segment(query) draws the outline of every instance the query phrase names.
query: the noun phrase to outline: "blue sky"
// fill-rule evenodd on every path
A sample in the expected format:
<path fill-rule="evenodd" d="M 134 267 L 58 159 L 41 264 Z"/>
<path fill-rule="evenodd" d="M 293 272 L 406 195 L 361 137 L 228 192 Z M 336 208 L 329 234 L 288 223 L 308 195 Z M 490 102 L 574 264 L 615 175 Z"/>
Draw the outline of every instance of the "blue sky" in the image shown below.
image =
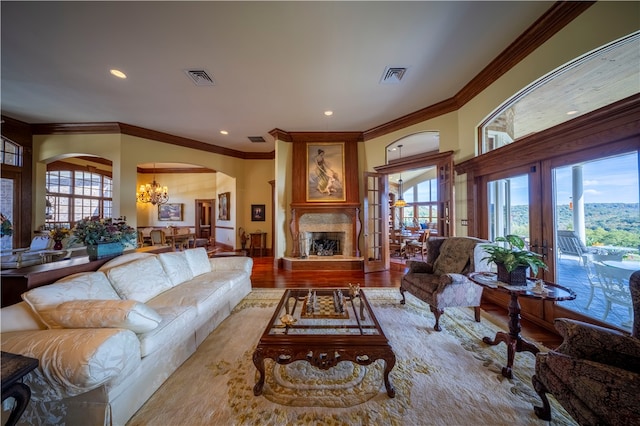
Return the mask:
<path fill-rule="evenodd" d="M 639 203 L 639 191 L 637 154 L 634 153 L 590 162 L 583 164 L 583 179 L 584 203 Z M 558 196 L 557 200 L 558 204 L 567 204 L 571 195 L 571 166 L 558 169 L 556 175 L 557 192 Z"/>
<path fill-rule="evenodd" d="M 583 187 L 585 203 L 639 203 L 640 191 L 638 179 L 639 173 L 638 158 L 636 153 L 624 155 L 583 163 Z M 572 165 L 556 169 L 556 179 L 557 205 L 567 205 L 571 200 Z M 527 195 L 527 186 L 526 177 L 513 179 L 511 184 L 512 194 L 512 205 L 523 205 L 528 204 Z"/>

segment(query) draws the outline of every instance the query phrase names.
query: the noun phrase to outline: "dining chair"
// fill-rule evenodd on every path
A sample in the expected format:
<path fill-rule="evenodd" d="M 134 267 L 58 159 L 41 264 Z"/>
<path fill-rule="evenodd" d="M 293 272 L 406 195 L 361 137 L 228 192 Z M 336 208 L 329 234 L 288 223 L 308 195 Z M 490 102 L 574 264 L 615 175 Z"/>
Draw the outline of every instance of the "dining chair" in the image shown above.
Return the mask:
<path fill-rule="evenodd" d="M 602 320 L 606 319 L 610 311 L 612 304 L 617 304 L 628 308 L 629 312 L 629 318 L 633 318 L 633 313 L 632 311 L 633 305 L 629 288 L 629 271 L 622 270 L 608 266 L 599 262 L 593 262 L 595 270 L 601 284 L 605 300 L 605 309 Z"/>
<path fill-rule="evenodd" d="M 427 242 L 430 234 L 430 230 L 426 229 L 420 235 L 419 240 L 411 241 L 407 244 L 412 248 L 413 254 L 412 252 L 412 257 L 420 254 L 423 261 L 427 252 Z"/>
<path fill-rule="evenodd" d="M 159 230 L 155 229 L 150 232 L 150 236 L 152 245 L 167 245 L 166 240 L 166 236 L 163 230 Z"/>

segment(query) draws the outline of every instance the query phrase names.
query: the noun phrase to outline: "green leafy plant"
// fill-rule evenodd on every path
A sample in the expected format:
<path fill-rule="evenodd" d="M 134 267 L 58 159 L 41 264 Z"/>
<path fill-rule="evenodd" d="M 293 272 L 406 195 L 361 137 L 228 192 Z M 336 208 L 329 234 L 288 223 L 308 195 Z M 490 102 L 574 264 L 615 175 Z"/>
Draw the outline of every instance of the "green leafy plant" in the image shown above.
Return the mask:
<path fill-rule="evenodd" d="M 13 232 L 13 227 L 11 222 L 4 214 L 0 214 L 0 237 L 8 236 L 12 236 Z"/>
<path fill-rule="evenodd" d="M 86 244 L 95 244 L 113 242 L 128 242 L 133 243 L 136 238 L 136 230 L 126 224 L 125 220 L 109 218 L 99 218 L 93 217 L 91 218 L 85 218 L 77 222 L 72 231 L 72 242 L 80 242 Z"/>
<path fill-rule="evenodd" d="M 497 237 L 494 242 L 502 242 L 507 243 L 507 247 L 493 244 L 486 244 L 482 246 L 489 255 L 483 259 L 497 264 L 500 263 L 504 264 L 506 271 L 510 273 L 518 267 L 523 266 L 530 268 L 535 276 L 538 272 L 539 268 L 548 269 L 546 264 L 542 261 L 542 256 L 534 252 L 530 251 L 524 249 L 525 243 L 523 239 L 516 235 L 508 235 L 504 237 Z"/>

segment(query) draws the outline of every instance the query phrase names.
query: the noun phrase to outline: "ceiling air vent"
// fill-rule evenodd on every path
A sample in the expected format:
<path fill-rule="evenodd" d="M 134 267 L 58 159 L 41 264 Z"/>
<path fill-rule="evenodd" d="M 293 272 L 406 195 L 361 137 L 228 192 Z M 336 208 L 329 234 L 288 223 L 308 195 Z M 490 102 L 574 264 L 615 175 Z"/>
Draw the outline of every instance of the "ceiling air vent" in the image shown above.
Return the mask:
<path fill-rule="evenodd" d="M 387 67 L 384 71 L 381 79 L 379 84 L 395 84 L 400 83 L 405 74 L 408 68 L 404 67 Z"/>
<path fill-rule="evenodd" d="M 251 142 L 256 143 L 262 143 L 267 141 L 261 136 L 249 136 L 248 138 Z"/>
<path fill-rule="evenodd" d="M 185 70 L 185 72 L 192 81 L 196 86 L 212 86 L 215 84 L 213 79 L 206 70 Z"/>

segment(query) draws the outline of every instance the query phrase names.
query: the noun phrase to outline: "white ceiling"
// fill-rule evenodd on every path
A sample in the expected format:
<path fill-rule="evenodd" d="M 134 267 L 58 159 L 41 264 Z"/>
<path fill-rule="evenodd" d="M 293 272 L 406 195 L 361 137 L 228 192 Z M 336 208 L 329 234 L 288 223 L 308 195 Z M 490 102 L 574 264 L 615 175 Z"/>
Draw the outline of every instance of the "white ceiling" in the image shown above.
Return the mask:
<path fill-rule="evenodd" d="M 287 131 L 366 131 L 453 96 L 553 4 L 539 1 L 311 2 L 1 2 L 1 91 L 2 114 L 30 123 L 121 122 L 244 152 L 269 152 L 275 148 L 268 131 L 277 128 Z M 215 86 L 196 87 L 185 73 L 186 69 L 204 69 L 214 78 Z M 409 68 L 400 84 L 379 84 L 387 66 Z M 111 68 L 118 68 L 127 74 L 127 80 L 116 79 L 108 73 Z M 263 136 L 267 143 L 250 143 L 247 136 Z M 334 116 L 325 117 L 324 110 L 334 110 Z"/>

